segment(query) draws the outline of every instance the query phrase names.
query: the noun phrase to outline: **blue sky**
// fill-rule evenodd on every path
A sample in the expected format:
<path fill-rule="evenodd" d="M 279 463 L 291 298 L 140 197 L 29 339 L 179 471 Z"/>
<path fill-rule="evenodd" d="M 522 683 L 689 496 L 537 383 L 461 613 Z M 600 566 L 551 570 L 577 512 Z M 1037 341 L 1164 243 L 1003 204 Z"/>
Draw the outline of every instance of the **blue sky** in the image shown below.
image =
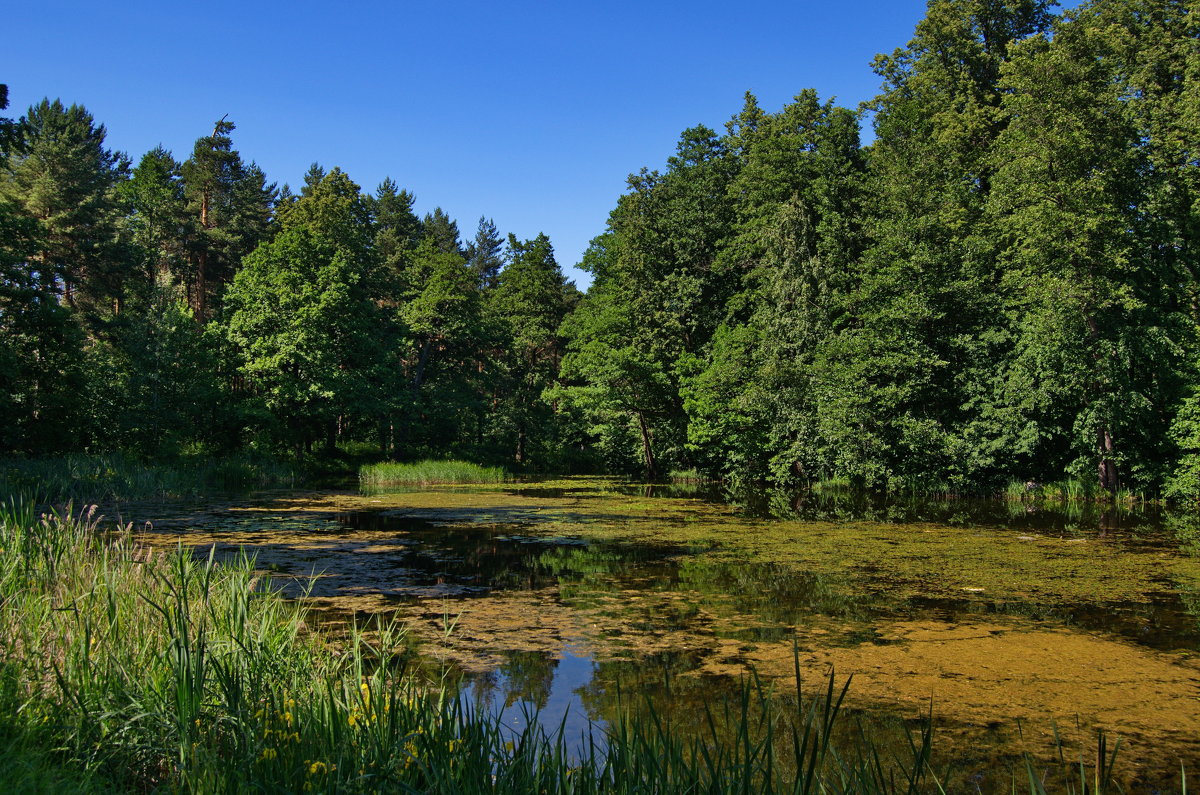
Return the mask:
<path fill-rule="evenodd" d="M 868 66 L 873 55 L 904 45 L 924 11 L 924 0 L 852 2 L 709 2 L 313 3 L 54 2 L 14 3 L 5 13 L 5 62 L 0 81 L 9 84 L 12 116 L 45 96 L 83 104 L 108 128 L 108 144 L 136 158 L 160 142 L 182 159 L 225 113 L 236 123 L 235 145 L 247 160 L 255 160 L 275 182 L 298 185 L 311 162 L 340 167 L 369 191 L 388 175 L 416 195 L 420 214 L 441 206 L 456 219 L 465 239 L 473 235 L 480 214 L 494 218 L 501 232 L 528 239 L 542 230 L 552 238 L 560 262 L 584 287 L 587 277 L 571 270 L 591 238 L 600 233 L 630 171 L 663 166 L 683 128 L 702 123 L 717 129 L 740 108 L 744 90 L 755 91 L 765 109 L 775 110 L 806 86 L 851 107 L 875 94 L 880 82 Z"/>

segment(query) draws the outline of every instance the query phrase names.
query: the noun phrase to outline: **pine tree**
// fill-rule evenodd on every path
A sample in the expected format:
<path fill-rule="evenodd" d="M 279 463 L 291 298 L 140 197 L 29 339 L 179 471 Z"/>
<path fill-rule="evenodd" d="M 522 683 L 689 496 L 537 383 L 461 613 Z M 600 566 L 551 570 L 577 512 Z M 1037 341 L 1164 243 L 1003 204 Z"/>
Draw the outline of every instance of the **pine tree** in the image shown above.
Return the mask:
<path fill-rule="evenodd" d="M 205 322 L 213 315 L 213 305 L 239 266 L 240 260 L 268 236 L 276 192 L 275 185 L 266 183 L 264 173 L 253 164 L 247 166 L 233 147 L 230 134 L 236 126 L 224 117 L 214 125 L 212 134 L 196 140 L 192 155 L 180 168 L 189 211 L 197 226 L 197 232 L 189 256 L 190 271 L 184 281 L 190 305 L 199 323 Z"/>
<path fill-rule="evenodd" d="M 186 271 L 189 240 L 194 240 L 196 233 L 195 225 L 187 210 L 179 163 L 161 146 L 144 155 L 128 180 L 121 185 L 120 195 L 126 211 L 124 222 L 132 242 L 139 250 L 141 293 L 146 294 L 158 284 L 181 280 Z"/>
<path fill-rule="evenodd" d="M 550 404 L 542 396 L 557 377 L 562 351 L 558 330 L 567 312 L 567 283 L 555 259 L 552 245 L 547 235 L 539 234 L 536 238 L 522 242 L 510 234 L 508 241 L 508 265 L 500 272 L 497 284 L 487 297 L 486 311 L 505 332 L 506 365 L 502 384 L 494 391 L 490 423 L 493 433 L 507 437 L 510 459 L 518 466 L 527 466 L 532 462 L 546 464 L 555 453 L 555 419 Z"/>
<path fill-rule="evenodd" d="M 431 240 L 436 249 L 445 253 L 451 253 L 460 257 L 464 255 L 461 245 L 460 236 L 457 223 L 446 214 L 442 208 L 438 207 L 430 214 L 426 214 L 423 220 L 423 237 Z"/>
<path fill-rule="evenodd" d="M 481 290 L 496 287 L 498 274 L 504 262 L 501 253 L 504 243 L 498 232 L 493 220 L 480 216 L 475 238 L 467 247 L 465 255 L 468 264 L 477 275 Z"/>
<path fill-rule="evenodd" d="M 44 289 L 58 292 L 68 306 L 92 311 L 103 308 L 104 301 L 121 299 L 126 264 L 117 254 L 117 240 L 115 191 L 123 176 L 127 163 L 104 147 L 106 132 L 81 105 L 66 107 L 59 101 L 44 100 L 30 109 L 15 127 L 16 144 L 7 161 L 0 194 L 39 224 L 39 249 L 28 261 Z"/>
<path fill-rule="evenodd" d="M 370 207 L 376 230 L 374 244 L 377 253 L 383 263 L 401 282 L 424 232 L 421 221 L 413 211 L 414 196 L 406 190 L 399 190 L 392 178 L 387 178 L 378 187 L 370 202 Z"/>

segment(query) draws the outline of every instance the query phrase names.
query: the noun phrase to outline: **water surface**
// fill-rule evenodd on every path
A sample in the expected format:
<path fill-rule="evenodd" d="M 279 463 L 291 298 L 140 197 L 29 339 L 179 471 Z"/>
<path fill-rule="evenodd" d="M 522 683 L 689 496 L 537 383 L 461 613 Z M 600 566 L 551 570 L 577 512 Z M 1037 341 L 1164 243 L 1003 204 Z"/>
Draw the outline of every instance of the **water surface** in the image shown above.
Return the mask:
<path fill-rule="evenodd" d="M 464 696 L 518 724 L 535 708 L 552 727 L 563 721 L 573 736 L 613 715 L 622 692 L 651 698 L 669 715 L 694 716 L 753 672 L 783 691 L 794 687 L 794 663 L 815 690 L 830 672 L 852 676 L 851 707 L 902 732 L 933 707 L 938 752 L 956 765 L 958 784 L 987 791 L 1008 789 L 1010 763 L 1024 749 L 1043 759 L 1053 754 L 1054 732 L 1090 754 L 1096 728 L 1122 737 L 1121 775 L 1133 790 L 1171 791 L 1180 761 L 1200 771 L 1200 531 L 1193 517 L 1092 506 L 1056 510 L 1039 504 L 956 501 L 904 503 L 789 495 L 721 494 L 710 489 L 647 487 L 597 477 L 476 487 L 444 487 L 367 495 L 332 492 L 281 492 L 244 500 L 181 506 L 131 506 L 129 519 L 153 519 L 152 541 L 216 547 L 219 556 L 249 549 L 287 594 L 310 597 L 333 623 L 352 613 L 388 612 L 406 620 L 426 656 L 467 675 Z"/>

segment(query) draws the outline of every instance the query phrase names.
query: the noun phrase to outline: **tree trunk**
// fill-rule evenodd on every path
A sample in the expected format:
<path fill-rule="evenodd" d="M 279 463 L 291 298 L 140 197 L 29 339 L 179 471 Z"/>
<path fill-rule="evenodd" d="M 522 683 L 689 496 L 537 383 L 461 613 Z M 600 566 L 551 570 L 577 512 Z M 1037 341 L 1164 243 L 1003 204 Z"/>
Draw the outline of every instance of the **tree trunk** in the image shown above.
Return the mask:
<path fill-rule="evenodd" d="M 429 357 L 432 345 L 432 339 L 427 339 L 422 346 L 417 365 L 412 382 L 412 386 L 414 390 L 418 389 L 422 384 L 426 365 Z"/>
<path fill-rule="evenodd" d="M 1099 454 L 1098 475 L 1099 486 L 1106 491 L 1113 493 L 1119 488 L 1119 478 L 1116 463 L 1114 459 L 1114 443 L 1108 423 L 1102 420 L 1097 432 L 1097 450 Z M 1094 315 L 1089 315 L 1086 319 L 1089 332 L 1089 338 L 1094 345 L 1099 341 L 1099 329 L 1097 320 Z M 1097 349 L 1093 354 L 1097 371 L 1097 380 L 1093 383 L 1093 388 L 1098 394 L 1102 389 L 1099 372 L 1102 357 Z"/>
<path fill-rule="evenodd" d="M 651 435 L 646 422 L 643 412 L 637 412 L 640 427 L 643 446 L 643 452 L 647 478 L 651 480 L 657 479 L 658 474 L 651 442 Z"/>
<path fill-rule="evenodd" d="M 206 321 L 207 304 L 206 300 L 207 286 L 207 273 L 208 251 L 201 251 L 197 258 L 196 279 L 195 291 L 193 297 L 193 308 L 196 322 L 203 325 Z"/>
<path fill-rule="evenodd" d="M 1098 468 L 1099 486 L 1109 492 L 1116 492 L 1119 487 L 1119 479 L 1116 464 L 1113 459 L 1114 445 L 1110 430 L 1106 427 L 1102 427 L 1098 430 L 1097 439 L 1097 445 L 1100 452 L 1100 459 Z"/>

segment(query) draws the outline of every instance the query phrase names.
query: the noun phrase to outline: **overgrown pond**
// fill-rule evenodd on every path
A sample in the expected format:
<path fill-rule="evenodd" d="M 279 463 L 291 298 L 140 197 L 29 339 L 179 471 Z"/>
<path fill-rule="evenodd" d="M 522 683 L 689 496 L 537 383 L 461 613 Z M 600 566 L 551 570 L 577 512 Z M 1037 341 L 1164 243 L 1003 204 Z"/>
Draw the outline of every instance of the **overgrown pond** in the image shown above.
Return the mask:
<path fill-rule="evenodd" d="M 440 487 L 383 493 L 277 492 L 249 499 L 190 505 L 125 506 L 124 519 L 151 523 L 144 535 L 151 543 L 215 547 L 219 557 L 245 548 L 286 592 L 311 599 L 330 622 L 377 611 L 402 618 L 425 657 L 464 675 L 464 696 L 517 720 L 536 707 L 544 721 L 579 736 L 589 720 L 604 724 L 619 708 L 648 699 L 682 726 L 699 725 L 705 705 L 717 704 L 752 672 L 782 694 L 794 689 L 796 661 L 805 691 L 823 688 L 830 670 L 853 678 L 847 699 L 887 748 L 933 713 L 935 762 L 951 766 L 954 787 L 1008 791 L 1016 758 L 1026 750 L 1039 760 L 1057 756 L 1055 736 L 1073 756 L 1095 754 L 1097 728 L 1121 740 L 1119 775 L 1134 790 L 1173 791 L 1181 764 L 1200 776 L 1200 522 L 1194 516 L 1089 506 L 1057 510 L 1038 504 L 954 501 L 900 503 L 751 496 L 737 501 L 699 489 L 650 487 L 594 477 L 470 487 Z"/>

